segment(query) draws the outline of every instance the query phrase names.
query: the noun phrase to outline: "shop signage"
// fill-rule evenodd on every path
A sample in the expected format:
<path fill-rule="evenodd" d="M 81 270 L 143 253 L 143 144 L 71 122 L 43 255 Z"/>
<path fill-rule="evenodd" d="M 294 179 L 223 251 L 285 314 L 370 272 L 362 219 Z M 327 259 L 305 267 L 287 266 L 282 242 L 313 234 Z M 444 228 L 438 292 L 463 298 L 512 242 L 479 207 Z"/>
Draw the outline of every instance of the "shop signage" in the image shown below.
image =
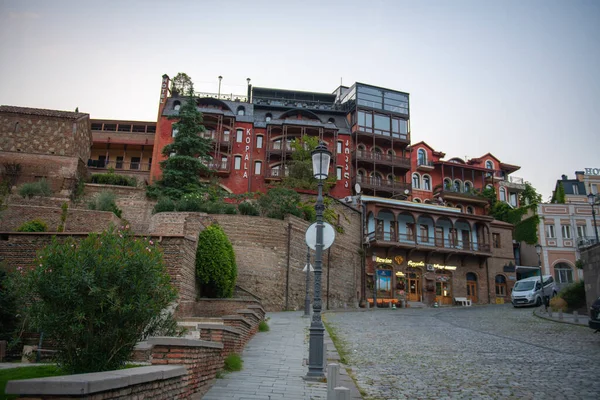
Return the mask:
<path fill-rule="evenodd" d="M 449 270 L 455 270 L 458 268 L 455 266 L 451 266 L 445 265 L 435 264 L 432 266 L 436 269 Z"/>
<path fill-rule="evenodd" d="M 166 99 L 168 90 L 168 77 L 166 76 L 162 78 L 161 92 L 160 99 L 160 103 L 164 103 Z"/>
<path fill-rule="evenodd" d="M 588 175 L 600 175 L 600 168 L 585 168 L 585 174 Z"/>
<path fill-rule="evenodd" d="M 425 262 L 424 261 L 420 261 L 418 262 L 410 260 L 409 262 L 408 260 L 408 266 L 413 267 L 423 267 L 425 266 Z"/>
<path fill-rule="evenodd" d="M 423 267 L 427 266 L 427 270 L 431 271 L 431 270 L 435 269 L 450 270 L 455 270 L 458 268 L 455 266 L 444 265 L 438 264 L 427 264 L 426 265 L 424 261 L 414 261 L 410 260 L 409 262 L 408 260 L 408 266 L 413 267 Z"/>
<path fill-rule="evenodd" d="M 378 263 L 383 263 L 390 264 L 392 263 L 392 259 L 390 258 L 384 258 L 376 257 L 375 261 Z"/>
<path fill-rule="evenodd" d="M 245 145 L 243 154 L 244 154 L 243 174 L 243 178 L 248 178 L 248 167 L 250 151 L 251 135 L 251 129 L 247 127 L 245 137 L 244 136 Z"/>
<path fill-rule="evenodd" d="M 402 264 L 402 263 L 404 260 L 402 256 L 396 256 L 395 255 L 394 260 L 398 265 Z"/>

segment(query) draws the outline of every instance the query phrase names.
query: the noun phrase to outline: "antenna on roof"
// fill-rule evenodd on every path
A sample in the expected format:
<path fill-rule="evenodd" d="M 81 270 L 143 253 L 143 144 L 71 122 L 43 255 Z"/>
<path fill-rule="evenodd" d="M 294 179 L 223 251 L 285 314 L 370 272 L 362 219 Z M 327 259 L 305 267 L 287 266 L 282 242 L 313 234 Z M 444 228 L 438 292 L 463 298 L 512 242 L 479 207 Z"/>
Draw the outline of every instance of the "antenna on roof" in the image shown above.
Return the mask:
<path fill-rule="evenodd" d="M 340 86 L 343 86 L 342 80 L 343 80 L 342 76 L 340 79 Z"/>

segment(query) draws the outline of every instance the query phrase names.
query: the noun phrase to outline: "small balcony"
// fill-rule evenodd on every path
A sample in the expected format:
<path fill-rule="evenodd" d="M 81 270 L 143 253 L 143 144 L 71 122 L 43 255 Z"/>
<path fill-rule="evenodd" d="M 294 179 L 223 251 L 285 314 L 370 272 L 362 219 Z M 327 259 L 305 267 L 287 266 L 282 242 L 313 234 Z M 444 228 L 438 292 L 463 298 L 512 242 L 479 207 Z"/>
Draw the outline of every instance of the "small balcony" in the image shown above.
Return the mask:
<path fill-rule="evenodd" d="M 363 150 L 358 150 L 353 153 L 353 160 L 357 160 L 359 162 L 364 162 L 380 164 L 396 167 L 399 167 L 407 170 L 410 169 L 410 157 L 404 157 L 374 152 L 370 152 Z"/>
<path fill-rule="evenodd" d="M 270 168 L 272 169 L 267 169 L 265 172 L 265 179 L 268 180 L 280 180 L 286 176 L 288 174 L 287 169 L 275 168 Z"/>
<path fill-rule="evenodd" d="M 488 200 L 484 197 L 482 197 L 480 191 L 476 189 L 460 190 L 453 186 L 445 186 L 439 185 L 434 188 L 434 196 L 438 196 L 442 197 L 444 201 L 458 201 L 470 203 L 480 205 L 484 205 L 488 204 Z"/>
<path fill-rule="evenodd" d="M 96 160 L 88 159 L 87 165 L 89 169 L 100 170 L 108 170 L 113 169 L 116 171 L 125 171 L 142 172 L 146 172 L 150 171 L 151 163 L 147 161 L 139 162 L 110 161 Z"/>
<path fill-rule="evenodd" d="M 203 162 L 203 163 L 210 171 L 215 173 L 220 176 L 227 175 L 230 173 L 229 161 L 228 160 L 216 161 L 212 160 L 214 161 Z"/>
<path fill-rule="evenodd" d="M 204 132 L 200 133 L 200 137 L 211 140 L 211 141 L 219 143 L 219 145 L 226 146 L 231 142 L 231 134 L 227 131 L 226 133 L 225 131 L 220 134 L 215 130 L 207 130 Z"/>
<path fill-rule="evenodd" d="M 393 232 L 369 232 L 365 240 L 371 243 L 375 241 L 378 246 L 389 247 L 393 247 L 405 249 L 412 249 L 422 251 L 434 251 L 438 253 L 470 254 L 483 255 L 487 256 L 491 255 L 491 248 L 490 244 L 467 241 L 457 238 L 452 239 L 439 236 L 426 236 L 410 234 L 400 234 Z"/>
<path fill-rule="evenodd" d="M 417 170 L 428 172 L 426 171 L 431 171 L 435 168 L 434 167 L 433 161 L 419 160 L 417 160 Z"/>
<path fill-rule="evenodd" d="M 243 95 L 230 93 L 215 93 L 199 92 L 195 92 L 195 96 L 201 98 L 213 98 L 221 100 L 233 101 L 238 102 L 247 102 L 247 95 Z"/>
<path fill-rule="evenodd" d="M 409 194 L 411 190 L 411 184 L 402 182 L 391 181 L 377 177 L 366 177 L 359 175 L 354 178 L 354 183 L 360 184 L 363 189 L 381 192 L 394 193 L 400 193 Z"/>
<path fill-rule="evenodd" d="M 410 134 L 406 133 L 394 132 L 385 131 L 357 125 L 354 125 L 353 130 L 353 134 L 356 136 L 374 137 L 376 142 L 384 143 L 388 143 L 391 141 L 408 144 L 410 144 Z"/>
<path fill-rule="evenodd" d="M 516 191 L 521 191 L 525 190 L 526 186 L 525 185 L 524 179 L 520 177 L 508 176 L 507 179 L 501 180 L 499 181 L 499 185 L 502 186 L 512 189 Z"/>
<path fill-rule="evenodd" d="M 597 239 L 593 236 L 584 236 L 586 237 L 581 237 L 577 238 L 577 240 L 576 244 L 578 249 L 581 250 L 592 246 L 598 243 Z"/>

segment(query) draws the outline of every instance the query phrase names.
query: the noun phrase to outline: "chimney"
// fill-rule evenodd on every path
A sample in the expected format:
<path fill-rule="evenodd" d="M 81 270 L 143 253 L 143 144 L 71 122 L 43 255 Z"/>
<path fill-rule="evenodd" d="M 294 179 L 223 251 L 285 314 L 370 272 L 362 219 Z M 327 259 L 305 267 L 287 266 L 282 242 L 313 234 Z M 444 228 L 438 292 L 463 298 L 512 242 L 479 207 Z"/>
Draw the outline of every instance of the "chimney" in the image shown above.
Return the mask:
<path fill-rule="evenodd" d="M 247 94 L 247 102 L 249 103 L 253 102 L 251 100 L 252 89 L 252 85 L 250 83 L 251 79 L 249 78 L 245 79 L 247 80 L 248 89 Z"/>
<path fill-rule="evenodd" d="M 563 174 L 564 175 L 561 175 L 562 180 L 567 180 L 567 175 Z"/>

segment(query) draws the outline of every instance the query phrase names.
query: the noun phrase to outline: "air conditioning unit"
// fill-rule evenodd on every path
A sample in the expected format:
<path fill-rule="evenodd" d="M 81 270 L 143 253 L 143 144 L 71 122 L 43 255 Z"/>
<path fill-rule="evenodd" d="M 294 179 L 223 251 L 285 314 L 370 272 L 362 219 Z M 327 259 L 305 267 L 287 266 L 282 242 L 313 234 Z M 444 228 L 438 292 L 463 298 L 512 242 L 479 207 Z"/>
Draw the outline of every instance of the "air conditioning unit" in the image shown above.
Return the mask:
<path fill-rule="evenodd" d="M 351 196 L 347 196 L 342 200 L 346 203 L 351 203 L 353 201 L 353 197 Z"/>
<path fill-rule="evenodd" d="M 434 271 L 434 267 L 433 264 L 426 264 L 426 270 L 429 271 Z"/>

